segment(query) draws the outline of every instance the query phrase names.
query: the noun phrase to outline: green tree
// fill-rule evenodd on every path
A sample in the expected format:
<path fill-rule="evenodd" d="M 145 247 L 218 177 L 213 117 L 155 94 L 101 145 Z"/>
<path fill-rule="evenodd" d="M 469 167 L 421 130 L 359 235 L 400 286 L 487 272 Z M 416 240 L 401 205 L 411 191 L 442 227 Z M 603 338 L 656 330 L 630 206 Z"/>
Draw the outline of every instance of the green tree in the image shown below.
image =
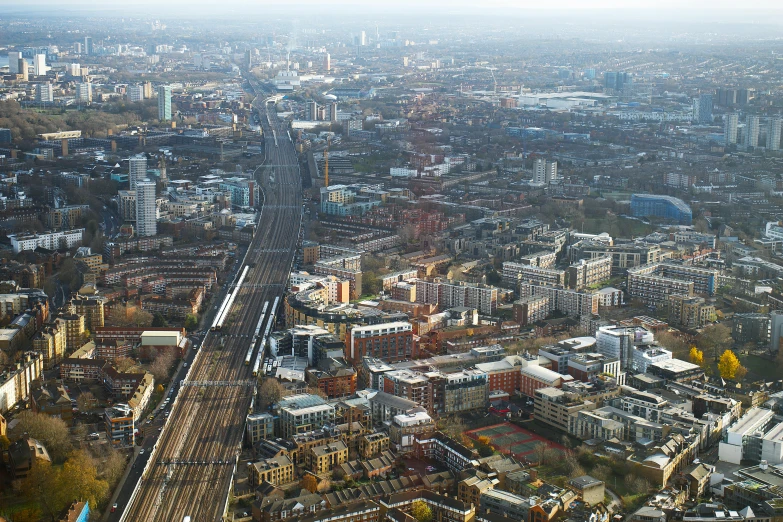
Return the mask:
<path fill-rule="evenodd" d="M 158 312 L 156 312 L 153 317 L 153 319 L 151 325 L 153 327 L 165 327 L 169 326 L 167 321 L 163 316 L 163 315 Z"/>
<path fill-rule="evenodd" d="M 417 500 L 412 503 L 411 509 L 411 513 L 414 518 L 419 522 L 432 522 L 433 518 L 433 514 L 431 509 L 423 500 Z"/>
<path fill-rule="evenodd" d="M 198 317 L 193 314 L 187 314 L 184 324 L 185 329 L 189 331 L 193 331 L 197 328 L 199 324 Z"/>

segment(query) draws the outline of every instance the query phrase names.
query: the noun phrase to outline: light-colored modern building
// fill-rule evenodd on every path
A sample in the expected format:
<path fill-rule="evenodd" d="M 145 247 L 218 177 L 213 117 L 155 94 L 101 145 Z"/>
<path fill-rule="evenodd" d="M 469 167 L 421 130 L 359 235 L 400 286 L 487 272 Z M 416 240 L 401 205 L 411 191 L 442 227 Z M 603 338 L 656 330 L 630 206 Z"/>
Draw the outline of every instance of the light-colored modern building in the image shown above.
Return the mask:
<path fill-rule="evenodd" d="M 323 399 L 315 395 L 304 394 L 287 397 L 279 402 L 279 419 L 280 437 L 289 438 L 298 433 L 303 433 L 335 423 L 335 407 L 325 403 Z"/>
<path fill-rule="evenodd" d="M 147 158 L 143 155 L 137 155 L 129 158 L 129 175 L 128 177 L 130 190 L 135 190 L 137 182 L 147 178 Z"/>
<path fill-rule="evenodd" d="M 719 460 L 735 464 L 739 464 L 743 461 L 759 462 L 764 454 L 773 459 L 767 461 L 774 464 L 781 463 L 782 455 L 779 450 L 783 445 L 783 428 L 774 420 L 774 411 L 764 408 L 752 407 L 745 414 L 727 429 L 724 438 L 719 444 Z M 774 458 L 776 447 L 778 448 L 778 457 L 777 462 Z M 767 442 L 767 452 L 764 451 L 765 442 Z"/>
<path fill-rule="evenodd" d="M 8 236 L 11 242 L 14 253 L 18 253 L 27 250 L 34 250 L 39 247 L 51 250 L 56 250 L 65 248 L 69 249 L 81 245 L 85 228 L 80 228 L 66 231 L 52 232 L 37 234 L 17 234 Z"/>
<path fill-rule="evenodd" d="M 156 183 L 147 179 L 136 182 L 136 227 L 138 235 L 143 237 L 150 236 L 155 236 L 157 233 L 157 218 L 156 195 Z"/>

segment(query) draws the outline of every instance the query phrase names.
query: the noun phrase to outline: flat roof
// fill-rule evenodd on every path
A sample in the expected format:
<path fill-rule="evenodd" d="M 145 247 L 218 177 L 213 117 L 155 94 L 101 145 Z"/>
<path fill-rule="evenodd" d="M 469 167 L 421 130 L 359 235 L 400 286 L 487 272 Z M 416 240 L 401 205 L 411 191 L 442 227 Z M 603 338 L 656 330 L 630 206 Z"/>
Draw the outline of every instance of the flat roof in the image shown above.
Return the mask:
<path fill-rule="evenodd" d="M 771 410 L 754 407 L 749 410 L 733 425 L 729 427 L 728 431 L 734 433 L 742 435 L 746 434 L 748 432 L 757 428 L 759 423 L 763 421 L 765 417 L 772 417 L 773 413 Z"/>

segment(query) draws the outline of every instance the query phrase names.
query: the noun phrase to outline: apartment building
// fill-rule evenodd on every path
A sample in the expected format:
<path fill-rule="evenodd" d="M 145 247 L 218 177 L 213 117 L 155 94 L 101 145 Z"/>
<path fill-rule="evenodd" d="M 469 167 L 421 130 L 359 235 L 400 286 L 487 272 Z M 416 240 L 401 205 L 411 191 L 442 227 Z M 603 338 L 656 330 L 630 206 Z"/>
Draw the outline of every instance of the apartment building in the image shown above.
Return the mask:
<path fill-rule="evenodd" d="M 562 288 L 562 287 L 524 283 L 519 283 L 519 290 L 520 298 L 537 297 L 548 297 L 550 310 L 557 310 L 570 316 L 593 315 L 598 315 L 599 299 L 598 294 L 593 292 L 584 292 Z"/>
<path fill-rule="evenodd" d="M 130 446 L 134 444 L 134 435 L 135 431 L 134 424 L 134 414 L 132 409 L 126 404 L 117 404 L 112 407 L 106 409 L 104 414 L 105 426 L 107 437 L 110 442 L 115 445 Z"/>
<path fill-rule="evenodd" d="M 612 256 L 604 256 L 602 257 L 596 257 L 589 260 L 585 259 L 581 259 L 570 265 L 568 269 L 568 285 L 570 289 L 580 290 L 598 285 L 606 281 L 611 277 L 612 263 Z"/>
<path fill-rule="evenodd" d="M 535 390 L 534 403 L 534 415 L 537 420 L 545 423 L 567 432 L 569 428 L 571 415 L 583 410 L 588 411 L 596 409 L 598 405 L 592 401 L 582 399 L 579 395 L 572 393 L 567 393 L 560 389 L 552 387 L 539 388 Z"/>
<path fill-rule="evenodd" d="M 435 423 L 428 413 L 421 411 L 417 411 L 394 416 L 389 427 L 389 436 L 390 442 L 398 453 L 404 453 L 412 451 L 414 438 L 418 437 L 422 439 L 427 439 L 436 431 L 436 427 Z"/>
<path fill-rule="evenodd" d="M 468 467 L 478 467 L 478 453 L 474 450 L 469 449 L 460 443 L 452 439 L 440 432 L 435 432 L 431 435 L 427 436 L 423 435 L 414 437 L 413 446 L 413 451 L 417 458 L 422 458 L 431 459 L 447 466 L 452 472 L 457 473 Z"/>
<path fill-rule="evenodd" d="M 491 489 L 482 493 L 480 497 L 479 510 L 479 518 L 483 515 L 498 515 L 508 517 L 514 520 L 524 521 L 529 520 L 529 515 L 531 504 L 529 500 L 509 492 L 497 489 Z"/>
<path fill-rule="evenodd" d="M 4 369 L 0 369 L 0 414 L 4 413 L 20 402 L 30 397 L 32 382 L 40 378 L 43 372 L 43 355 L 36 352 L 25 352 L 22 356 L 20 362 L 14 367 Z"/>
<path fill-rule="evenodd" d="M 261 440 L 265 440 L 274 436 L 274 416 L 269 413 L 263 412 L 265 413 L 253 413 L 248 415 L 246 419 L 246 439 L 249 444 L 253 445 Z"/>
<path fill-rule="evenodd" d="M 515 288 L 521 283 L 552 285 L 564 285 L 566 281 L 566 272 L 561 270 L 546 268 L 513 262 L 504 262 L 501 273 L 502 279 L 505 285 L 510 288 Z"/>
<path fill-rule="evenodd" d="M 424 489 L 419 490 L 396 493 L 380 499 L 379 503 L 389 517 L 391 511 L 396 509 L 404 513 L 409 513 L 414 502 L 421 501 L 433 512 L 433 520 L 441 522 L 470 522 L 476 518 L 476 508 L 459 500 Z"/>
<path fill-rule="evenodd" d="M 420 279 L 415 279 L 408 281 L 415 286 L 411 293 L 417 303 L 426 304 L 437 304 L 440 310 L 444 310 L 456 307 L 468 307 L 477 309 L 482 314 L 491 315 L 497 308 L 499 288 L 481 284 L 474 284 L 463 282 L 453 282 L 437 278 L 432 281 Z"/>
<path fill-rule="evenodd" d="M 494 489 L 499 483 L 498 477 L 488 477 L 485 473 L 476 471 L 474 475 L 469 476 L 459 481 L 457 485 L 457 499 L 469 505 L 478 506 L 482 494 L 487 491 Z"/>
<path fill-rule="evenodd" d="M 348 461 L 348 446 L 341 440 L 324 445 L 313 447 L 305 456 L 305 464 L 307 469 L 313 473 L 320 476 L 329 474 L 336 467 Z"/>
<path fill-rule="evenodd" d="M 390 445 L 390 438 L 388 434 L 381 432 L 375 432 L 377 433 L 366 434 L 359 439 L 359 455 L 363 458 L 369 458 L 389 449 Z"/>
<path fill-rule="evenodd" d="M 701 297 L 682 295 L 668 295 L 669 315 L 669 323 L 673 326 L 689 329 L 701 328 L 707 324 L 716 320 L 716 310 L 714 305 L 706 303 L 705 299 Z"/>
<path fill-rule="evenodd" d="M 719 272 L 715 269 L 667 263 L 655 263 L 628 270 L 627 290 L 629 295 L 644 300 L 647 304 L 658 305 L 665 305 L 669 295 L 680 294 L 690 296 L 695 294 L 714 295 L 717 285 Z"/>
<path fill-rule="evenodd" d="M 553 308 L 551 306 L 551 299 L 547 296 L 532 296 L 519 299 L 513 303 L 514 321 L 521 326 L 526 326 L 545 319 L 549 314 Z"/>
<path fill-rule="evenodd" d="M 83 240 L 84 228 L 79 228 L 65 231 L 61 231 L 36 234 L 14 234 L 9 236 L 14 253 L 17 254 L 22 251 L 33 250 L 40 247 L 50 250 L 70 249 L 76 246 L 80 246 Z"/>
<path fill-rule="evenodd" d="M 571 246 L 570 251 L 571 260 L 576 261 L 580 259 L 586 259 L 591 260 L 609 255 L 612 259 L 611 275 L 623 275 L 628 269 L 659 262 L 663 259 L 664 255 L 660 246 L 639 241 L 632 243 L 615 244 L 592 240 L 583 240 Z"/>
<path fill-rule="evenodd" d="M 488 378 L 486 373 L 477 369 L 464 369 L 457 372 L 445 374 L 443 384 L 443 412 L 447 414 L 458 412 L 482 409 L 486 408 L 488 399 Z"/>
<path fill-rule="evenodd" d="M 274 485 L 281 485 L 290 483 L 294 481 L 294 467 L 293 463 L 289 457 L 285 455 L 282 455 L 252 463 L 248 463 L 248 470 L 249 486 L 256 487 L 266 481 Z"/>
<path fill-rule="evenodd" d="M 566 382 L 574 381 L 572 376 L 561 374 L 540 366 L 531 365 L 520 369 L 520 392 L 527 397 L 534 398 L 537 389 L 550 387 L 559 388 Z"/>
<path fill-rule="evenodd" d="M 300 394 L 286 397 L 278 403 L 280 436 L 284 438 L 290 438 L 295 434 L 308 432 L 326 425 L 333 424 L 335 419 L 335 409 L 333 405 L 327 404 L 319 396 L 307 394 Z"/>
<path fill-rule="evenodd" d="M 619 381 L 623 375 L 620 366 L 620 359 L 611 357 L 598 353 L 582 353 L 580 354 L 575 354 L 569 358 L 568 363 L 567 373 L 572 376 L 577 380 L 584 382 L 591 382 L 603 375 L 609 375 L 615 377 Z M 622 385 L 622 382 L 617 383 Z"/>
<path fill-rule="evenodd" d="M 596 341 L 594 337 L 586 336 L 567 339 L 561 341 L 554 345 L 543 346 L 539 350 L 538 356 L 548 359 L 552 364 L 552 370 L 558 372 L 567 373 L 568 369 L 568 362 L 571 357 L 577 354 L 595 351 Z"/>
<path fill-rule="evenodd" d="M 106 298 L 99 296 L 88 296 L 78 295 L 71 299 L 71 307 L 74 313 L 81 316 L 84 316 L 86 328 L 93 332 L 98 328 L 104 327 L 104 307 L 106 302 Z"/>
<path fill-rule="evenodd" d="M 407 322 L 400 321 L 395 322 L 353 327 L 346 339 L 346 357 L 357 364 L 364 356 L 370 356 L 388 362 L 395 362 L 412 358 L 413 350 L 413 338 L 412 325 Z"/>

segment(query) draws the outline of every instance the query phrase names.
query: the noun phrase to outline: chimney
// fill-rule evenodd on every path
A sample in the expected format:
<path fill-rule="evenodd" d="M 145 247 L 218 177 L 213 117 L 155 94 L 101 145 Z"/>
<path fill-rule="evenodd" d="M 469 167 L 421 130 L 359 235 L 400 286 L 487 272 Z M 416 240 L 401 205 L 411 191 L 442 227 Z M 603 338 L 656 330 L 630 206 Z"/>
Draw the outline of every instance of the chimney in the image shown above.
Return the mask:
<path fill-rule="evenodd" d="M 62 156 L 68 156 L 68 140 L 66 139 L 62 139 L 61 142 L 62 152 Z"/>

